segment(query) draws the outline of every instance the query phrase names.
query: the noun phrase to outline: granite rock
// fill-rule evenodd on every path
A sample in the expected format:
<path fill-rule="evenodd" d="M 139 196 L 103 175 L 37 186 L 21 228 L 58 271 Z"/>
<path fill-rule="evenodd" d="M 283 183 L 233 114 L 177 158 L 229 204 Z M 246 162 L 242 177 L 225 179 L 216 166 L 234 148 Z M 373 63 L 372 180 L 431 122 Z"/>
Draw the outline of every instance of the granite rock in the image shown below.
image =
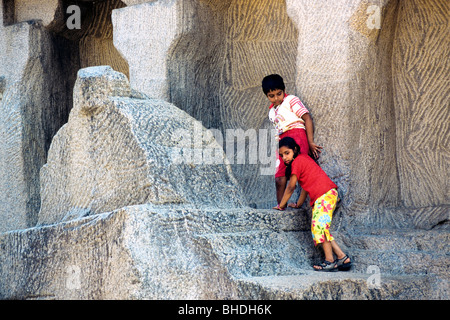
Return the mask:
<path fill-rule="evenodd" d="M 65 217 L 107 212 L 126 206 L 146 203 L 163 204 L 181 204 L 194 207 L 241 207 L 245 202 L 223 151 L 198 123 L 195 119 L 173 105 L 162 100 L 135 98 L 125 76 L 108 66 L 80 69 L 74 91 L 74 106 L 67 122 L 55 136 L 49 149 L 48 160 L 41 170 L 41 193 L 42 201 L 38 225 L 60 222 Z M 202 159 L 211 150 L 213 162 Z"/>

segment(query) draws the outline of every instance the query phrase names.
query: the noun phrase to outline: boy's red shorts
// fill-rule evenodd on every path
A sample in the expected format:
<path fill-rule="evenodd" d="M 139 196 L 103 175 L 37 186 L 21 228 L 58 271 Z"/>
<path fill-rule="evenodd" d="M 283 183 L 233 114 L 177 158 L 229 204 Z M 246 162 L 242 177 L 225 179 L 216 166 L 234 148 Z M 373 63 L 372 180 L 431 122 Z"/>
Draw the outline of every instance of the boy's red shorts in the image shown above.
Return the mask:
<path fill-rule="evenodd" d="M 309 154 L 309 145 L 307 139 L 306 131 L 304 129 L 296 128 L 297 129 L 292 129 L 283 133 L 279 137 L 280 140 L 285 137 L 289 137 L 293 138 L 300 147 L 300 153 L 303 154 Z M 277 151 L 277 155 L 276 170 L 275 177 L 284 177 L 285 173 L 286 167 L 282 159 L 278 153 Z"/>

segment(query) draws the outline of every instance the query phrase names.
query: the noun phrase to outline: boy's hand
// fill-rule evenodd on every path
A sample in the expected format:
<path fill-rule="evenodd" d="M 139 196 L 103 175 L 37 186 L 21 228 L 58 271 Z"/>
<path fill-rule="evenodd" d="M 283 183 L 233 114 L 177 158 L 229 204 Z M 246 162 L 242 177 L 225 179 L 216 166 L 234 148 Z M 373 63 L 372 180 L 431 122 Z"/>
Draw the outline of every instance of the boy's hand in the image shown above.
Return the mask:
<path fill-rule="evenodd" d="M 318 159 L 321 152 L 321 150 L 323 147 L 318 145 L 313 142 L 309 142 L 310 152 L 314 157 L 314 159 Z"/>

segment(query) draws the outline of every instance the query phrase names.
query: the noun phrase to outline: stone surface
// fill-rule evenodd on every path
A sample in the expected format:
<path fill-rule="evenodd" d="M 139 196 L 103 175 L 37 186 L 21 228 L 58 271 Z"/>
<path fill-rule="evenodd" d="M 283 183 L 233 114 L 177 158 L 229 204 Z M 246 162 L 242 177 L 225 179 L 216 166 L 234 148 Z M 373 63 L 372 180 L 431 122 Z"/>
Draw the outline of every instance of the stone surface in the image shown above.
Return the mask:
<path fill-rule="evenodd" d="M 362 229 L 360 234 L 335 231 L 336 239 L 355 261 L 355 267 L 352 271 L 325 274 L 312 271 L 311 264 L 322 259 L 320 251 L 314 249 L 310 236 L 308 214 L 300 210 L 278 211 L 246 208 L 230 209 L 191 209 L 143 204 L 47 226 L 9 232 L 0 235 L 0 298 L 5 299 L 350 299 L 400 299 L 449 299 L 448 275 L 449 253 L 445 245 L 449 239 L 449 233 L 399 230 L 365 233 Z"/>
<path fill-rule="evenodd" d="M 245 201 L 222 149 L 216 146 L 214 140 L 198 140 L 197 130 L 202 134 L 204 130 L 195 119 L 173 105 L 161 100 L 134 98 L 126 77 L 107 66 L 80 69 L 74 91 L 74 106 L 67 122 L 54 138 L 49 152 L 47 164 L 41 169 L 41 193 L 42 201 L 38 224 L 54 223 L 75 216 L 111 211 L 126 206 L 145 203 L 166 204 L 181 204 L 194 207 L 216 207 L 220 208 L 241 207 Z M 210 150 L 218 163 L 204 161 L 205 150 Z"/>
<path fill-rule="evenodd" d="M 299 33 L 296 82 L 300 97 L 311 110 L 314 117 L 317 142 L 324 146 L 321 165 L 338 183 L 345 206 L 350 205 L 349 215 L 359 216 L 359 223 L 370 223 L 367 217 L 382 212 L 376 219 L 384 219 L 387 227 L 392 220 L 405 222 L 406 216 L 391 216 L 391 208 L 400 207 L 413 211 L 423 207 L 423 220 L 430 218 L 435 206 L 448 205 L 449 201 L 445 178 L 448 174 L 448 167 L 443 159 L 449 155 L 439 133 L 449 129 L 443 124 L 448 118 L 448 94 L 441 93 L 449 88 L 441 73 L 448 73 L 448 59 L 443 58 L 448 52 L 448 40 L 440 30 L 447 28 L 447 23 L 443 18 L 449 7 L 448 1 L 409 1 L 407 5 L 402 1 L 358 1 L 314 2 L 306 1 L 287 1 L 288 12 L 297 25 Z M 427 29 L 419 26 L 432 25 L 432 32 L 418 31 Z M 421 42 L 413 39 L 413 33 L 416 38 L 427 39 Z M 448 213 L 440 219 L 448 220 Z M 420 131 L 416 125 L 416 121 L 420 122 Z"/>
<path fill-rule="evenodd" d="M 172 43 L 178 36 L 180 26 L 178 22 L 178 17 L 177 10 L 179 1 L 155 1 L 135 6 L 114 10 L 112 14 L 112 18 L 114 29 L 114 45 L 125 59 L 130 67 L 130 81 L 133 88 L 146 94 L 150 97 L 164 99 L 168 100 L 167 68 L 167 54 Z M 159 28 L 161 21 L 163 20 L 164 28 Z M 137 30 L 134 29 L 136 25 L 140 25 Z M 154 30 L 160 30 L 155 33 Z"/>
<path fill-rule="evenodd" d="M 0 55 L 2 59 L 0 66 L 0 75 L 2 75 L 2 97 L 0 104 L 0 232 L 29 227 L 36 224 L 40 205 L 40 194 L 39 171 L 46 161 L 46 154 L 53 136 L 63 123 L 67 120 L 70 100 L 66 91 L 66 87 L 70 81 L 65 74 L 67 70 L 61 60 L 64 56 L 53 47 L 54 37 L 37 22 L 25 22 L 0 29 Z"/>
<path fill-rule="evenodd" d="M 444 203 L 448 204 L 450 199 L 448 191 L 449 187 L 449 151 L 448 146 L 449 118 L 449 82 L 448 77 L 450 64 L 448 58 L 450 51 L 445 33 L 448 28 L 448 15 L 450 4 L 446 1 L 427 1 L 423 4 L 417 0 L 403 4 L 399 7 L 398 18 L 402 23 L 398 25 L 393 51 L 393 76 L 395 113 L 397 121 L 396 126 L 396 141 L 401 197 L 407 207 L 425 207 L 436 206 Z M 419 18 L 428 22 L 428 28 L 419 27 L 416 22 Z M 418 120 L 423 124 L 418 127 L 414 124 Z M 413 70 L 411 66 L 419 66 Z"/>
<path fill-rule="evenodd" d="M 60 6 L 61 0 L 50 0 L 45 2 L 37 0 L 14 0 L 14 14 L 16 22 L 21 22 L 31 20 L 41 20 L 44 25 L 48 25 L 54 20 L 58 10 Z"/>
<path fill-rule="evenodd" d="M 152 97 L 165 98 L 200 121 L 206 128 L 218 130 L 225 138 L 227 130 L 256 130 L 270 128 L 266 121 L 269 104 L 261 89 L 261 80 L 267 74 L 277 72 L 283 75 L 291 93 L 296 93 L 295 82 L 295 70 L 297 31 L 294 25 L 287 15 L 284 1 L 261 0 L 255 1 L 196 1 L 158 1 L 120 9 L 113 11 L 114 43 L 127 61 L 130 67 L 130 82 L 132 87 Z M 246 147 L 245 164 L 237 164 L 237 159 L 232 157 L 232 167 L 249 203 L 254 206 L 266 208 L 273 206 L 275 192 L 272 174 L 261 174 L 260 168 L 267 168 L 267 163 L 250 164 L 249 158 L 250 148 Z M 164 29 L 159 28 L 159 21 L 164 21 Z M 265 143 L 258 140 L 257 145 Z M 273 195 L 267 199 L 267 194 Z"/>
<path fill-rule="evenodd" d="M 426 212 L 434 212 L 433 206 L 449 205 L 445 186 L 447 150 L 439 132 L 445 129 L 446 109 L 445 76 L 439 75 L 446 70 L 445 45 L 434 45 L 446 41 L 443 31 L 421 34 L 428 41 L 409 41 L 414 28 L 430 22 L 434 29 L 446 28 L 442 14 L 449 7 L 446 1 L 412 1 L 405 5 L 396 0 L 379 1 L 375 4 L 365 1 L 312 4 L 308 1 L 190 1 L 175 1 L 101 2 L 84 1 L 80 4 L 83 14 L 82 30 L 65 30 L 65 21 L 56 13 L 51 23 L 46 17 L 43 27 L 58 35 L 58 39 L 45 42 L 35 34 L 27 36 L 29 41 L 43 42 L 42 59 L 64 61 L 65 85 L 44 99 L 66 107 L 61 117 L 55 115 L 44 120 L 43 127 L 57 124 L 46 139 L 46 147 L 56 131 L 67 119 L 67 112 L 72 102 L 70 97 L 77 70 L 81 67 L 107 64 L 128 76 L 132 87 L 152 97 L 165 98 L 200 121 L 206 128 L 219 130 L 224 137 L 227 130 L 258 130 L 267 128 L 267 102 L 260 88 L 261 78 L 268 73 L 279 72 L 286 79 L 289 92 L 299 95 L 314 116 L 316 141 L 325 147 L 320 164 L 339 186 L 344 205 L 350 215 L 359 216 L 362 224 L 371 212 L 392 212 L 391 208 L 402 207 L 413 210 L 427 207 Z M 232 163 L 232 169 L 250 205 L 267 209 L 275 204 L 272 175 L 261 175 L 260 169 L 268 164 L 249 164 L 248 157 L 251 148 L 246 148 L 247 161 L 244 165 Z M 1 28 L 5 54 L 13 58 L 3 60 L 0 69 L 10 85 L 12 76 L 20 71 L 27 48 L 20 45 L 18 27 L 13 24 Z M 410 105 L 423 105 L 430 104 L 422 110 L 434 110 L 419 120 L 429 143 L 420 143 L 422 151 L 416 152 L 417 133 L 407 124 L 416 122 L 406 116 Z M 417 76 L 411 76 L 408 66 L 411 60 L 401 53 L 406 50 L 419 53 L 424 57 L 416 64 Z M 31 13 L 36 1 L 20 1 L 19 11 Z M 42 6 L 42 13 L 50 18 L 55 10 L 53 0 Z M 4 19 L 8 16 L 10 1 L 4 2 Z M 45 79 L 55 87 L 59 86 L 58 80 Z M 165 21 L 163 30 L 159 26 L 161 20 Z M 270 10 L 275 13 L 270 16 L 264 14 Z M 406 87 L 406 79 L 413 84 Z M 437 120 L 435 114 L 444 115 Z M 434 81 L 421 81 L 430 78 Z"/>
<path fill-rule="evenodd" d="M 0 214 L 0 298 L 11 299 L 189 299 L 449 299 L 449 263 L 448 132 L 448 40 L 446 36 L 448 0 L 313 1 L 307 0 L 174 0 L 78 1 L 82 15 L 82 29 L 67 30 L 64 12 L 70 1 L 0 0 Z M 267 209 L 275 204 L 273 176 L 260 174 L 268 162 L 248 163 L 254 146 L 270 148 L 258 129 L 268 129 L 267 102 L 259 85 L 264 75 L 279 72 L 287 82 L 288 92 L 298 95 L 313 114 L 316 142 L 325 147 L 319 163 L 339 187 L 341 204 L 333 219 L 334 236 L 355 261 L 353 272 L 323 275 L 311 271 L 311 264 L 323 258 L 311 245 L 308 207 L 281 213 Z M 231 131 L 258 137 L 245 145 L 245 164 L 236 163 L 238 156 L 219 139 Z M 81 70 L 75 87 L 79 69 L 99 65 L 112 66 Z"/>
<path fill-rule="evenodd" d="M 397 22 L 395 12 L 397 5 L 395 1 L 378 1 L 375 7 L 379 10 L 379 18 L 384 24 L 378 28 L 367 24 L 371 18 L 368 9 L 372 3 L 364 1 L 349 2 L 341 1 L 325 3 L 316 3 L 311 7 L 311 1 L 287 1 L 288 11 L 300 30 L 298 46 L 297 73 L 296 81 L 300 90 L 300 96 L 310 108 L 314 118 L 316 131 L 317 143 L 324 146 L 321 165 L 338 183 L 344 203 L 351 204 L 353 213 L 381 207 L 398 206 L 401 202 L 395 155 L 395 112 L 393 108 L 392 73 L 391 65 L 393 34 Z M 319 11 L 321 19 L 317 19 Z"/>
<path fill-rule="evenodd" d="M 189 239 L 190 230 L 185 228 L 187 224 L 185 211 L 154 210 L 148 205 L 143 205 L 50 226 L 25 230 L 18 233 L 4 233 L 0 241 L 2 248 L 0 255 L 2 261 L 0 292 L 0 298 L 51 299 L 186 299 L 228 298 L 233 296 L 233 290 L 225 270 L 217 262 L 213 255 L 204 255 L 193 239 Z M 219 288 L 210 286 L 212 282 L 218 284 Z M 31 246 L 37 249 L 30 251 Z M 6 277 L 8 273 L 14 277 Z"/>
<path fill-rule="evenodd" d="M 0 76 L 3 80 L 2 94 L 3 98 L 0 105 L 0 232 L 35 226 L 40 206 L 40 190 L 39 171 L 46 161 L 48 149 L 55 133 L 68 119 L 69 112 L 73 104 L 72 97 L 76 73 L 80 67 L 106 63 L 128 75 L 128 66 L 120 57 L 112 44 L 112 26 L 110 17 L 112 8 L 123 5 L 120 1 L 110 1 L 97 4 L 82 2 L 82 30 L 67 30 L 66 22 L 58 12 L 61 8 L 55 9 L 53 1 L 42 3 L 41 10 L 34 10 L 37 1 L 11 1 L 7 0 L 0 5 L 0 18 L 3 22 L 0 26 Z M 14 15 L 16 5 L 16 10 L 34 14 L 35 20 L 20 22 L 20 17 Z M 49 21 L 52 16 L 55 20 Z"/>
<path fill-rule="evenodd" d="M 298 95 L 310 110 L 314 119 L 316 141 L 325 147 L 320 164 L 339 185 L 345 206 L 352 206 L 351 213 L 363 216 L 372 210 L 402 206 L 413 209 L 434 206 L 449 203 L 443 187 L 447 169 L 444 162 L 448 155 L 438 131 L 447 129 L 441 121 L 448 118 L 446 111 L 445 76 L 438 75 L 448 69 L 445 54 L 449 46 L 435 44 L 448 42 L 443 32 L 414 33 L 414 28 L 425 29 L 420 26 L 431 24 L 434 30 L 447 27 L 442 15 L 449 10 L 447 1 L 410 1 L 407 6 L 398 0 L 338 2 L 284 1 L 181 1 L 151 2 L 114 11 L 115 43 L 133 70 L 131 86 L 153 96 L 164 97 L 202 122 L 205 127 L 219 129 L 224 135 L 227 129 L 265 129 L 264 120 L 267 116 L 267 101 L 261 92 L 260 83 L 263 76 L 277 71 L 286 79 L 289 92 Z M 262 192 L 274 193 L 273 180 L 258 174 L 260 166 L 233 164 L 233 170 L 250 204 L 264 208 L 273 206 L 273 198 L 262 201 Z M 422 157 L 415 153 L 417 136 L 413 129 L 409 105 L 428 105 L 423 110 L 437 110 L 419 118 L 428 143 L 420 143 Z M 416 65 L 417 78 L 408 68 L 411 60 L 401 53 L 405 50 L 422 54 Z M 159 16 L 170 25 L 164 29 L 164 42 L 155 40 L 161 35 L 152 16 Z M 420 184 L 416 184 L 417 177 L 410 168 L 417 168 L 420 173 Z M 411 41 L 413 33 L 428 41 Z M 421 81 L 433 73 L 433 81 Z M 152 52 L 152 55 L 139 54 L 135 52 Z M 132 37 L 130 30 L 138 30 Z M 446 116 L 435 119 L 437 114 Z"/>

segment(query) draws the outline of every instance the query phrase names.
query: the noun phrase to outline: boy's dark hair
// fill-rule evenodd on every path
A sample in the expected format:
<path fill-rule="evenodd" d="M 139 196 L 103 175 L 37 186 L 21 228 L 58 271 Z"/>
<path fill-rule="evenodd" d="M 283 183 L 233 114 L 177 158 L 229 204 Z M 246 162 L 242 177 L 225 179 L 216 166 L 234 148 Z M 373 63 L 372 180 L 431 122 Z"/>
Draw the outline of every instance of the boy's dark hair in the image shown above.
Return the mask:
<path fill-rule="evenodd" d="M 265 95 L 266 95 L 271 91 L 280 89 L 284 91 L 285 89 L 285 85 L 283 79 L 280 75 L 276 74 L 272 74 L 263 78 L 262 83 L 262 88 Z"/>
<path fill-rule="evenodd" d="M 283 137 L 279 142 L 279 148 L 283 147 L 283 146 L 293 150 L 294 152 L 294 160 L 300 153 L 300 147 L 293 138 L 289 137 Z M 290 177 L 291 173 L 291 167 L 292 161 L 291 164 L 287 165 L 286 166 L 285 176 L 288 178 Z"/>

